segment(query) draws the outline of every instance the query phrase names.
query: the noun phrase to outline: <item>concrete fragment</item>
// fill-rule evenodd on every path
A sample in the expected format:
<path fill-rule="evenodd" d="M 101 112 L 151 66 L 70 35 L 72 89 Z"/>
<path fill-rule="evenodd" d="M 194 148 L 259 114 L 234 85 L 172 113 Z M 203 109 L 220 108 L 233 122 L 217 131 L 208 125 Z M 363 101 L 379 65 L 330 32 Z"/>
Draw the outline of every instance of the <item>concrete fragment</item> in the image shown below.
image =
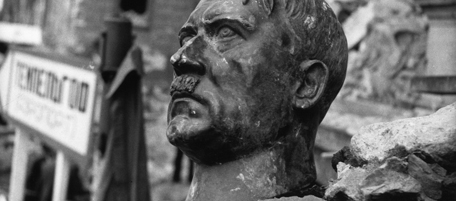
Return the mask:
<path fill-rule="evenodd" d="M 365 198 L 361 200 L 397 200 L 401 199 L 412 200 L 416 200 L 420 197 L 420 193 L 422 189 L 421 184 L 417 180 L 410 176 L 406 174 L 397 172 L 390 169 L 382 168 L 376 170 L 362 181 L 361 187 L 361 191 L 364 197 Z"/>
<path fill-rule="evenodd" d="M 367 25 L 373 20 L 375 16 L 375 12 L 373 12 L 375 3 L 371 3 L 363 7 L 361 7 L 354 12 L 347 20 L 343 25 L 344 31 L 346 32 L 348 49 L 351 49 L 357 44 L 364 38 L 368 31 L 369 26 Z"/>
<path fill-rule="evenodd" d="M 325 194 L 325 198 L 330 201 L 351 200 L 367 200 L 371 201 L 378 200 L 448 200 L 456 194 L 456 174 L 448 176 L 446 170 L 437 164 L 432 158 L 428 158 L 425 153 L 417 152 L 401 158 L 393 156 L 387 159 L 381 164 L 375 162 L 361 167 L 352 167 L 351 165 L 340 162 L 338 165 L 338 180 L 331 183 Z"/>
<path fill-rule="evenodd" d="M 370 100 L 390 104 L 396 104 L 404 101 L 410 103 L 415 103 L 419 98 L 416 93 L 411 93 L 409 89 L 409 82 L 412 78 L 425 72 L 426 68 L 426 49 L 428 30 L 428 21 L 418 5 L 413 0 L 377 0 L 373 1 L 368 1 L 365 6 L 360 7 L 347 18 L 343 25 L 347 38 L 349 50 L 349 57 L 347 69 L 347 77 L 344 86 L 340 92 L 339 97 L 350 100 Z"/>
<path fill-rule="evenodd" d="M 361 200 L 363 196 L 360 190 L 360 185 L 369 172 L 364 169 L 356 167 L 353 167 L 347 164 L 340 163 L 337 165 L 338 175 L 338 180 L 334 182 L 330 182 L 329 186 L 325 193 L 325 198 L 328 200 Z"/>
<path fill-rule="evenodd" d="M 455 172 L 450 175 L 447 176 L 442 183 L 442 190 L 443 192 L 441 201 L 442 200 L 454 200 L 452 199 L 456 198 L 456 172 Z"/>
<path fill-rule="evenodd" d="M 366 164 L 368 162 L 364 161 L 353 154 L 352 153 L 350 149 L 350 147 L 346 146 L 345 147 L 334 154 L 331 161 L 332 166 L 335 171 L 337 171 L 337 166 L 339 163 L 340 162 L 351 165 L 351 166 L 356 167 L 360 167 Z"/>
<path fill-rule="evenodd" d="M 423 191 L 424 195 L 432 199 L 438 200 L 442 197 L 442 193 L 441 189 L 442 187 L 442 183 L 445 174 L 441 175 L 441 172 L 436 172 L 425 162 L 413 154 L 408 157 L 408 169 L 409 175 L 413 177 L 419 181 L 423 186 Z M 439 168 L 434 167 L 437 171 Z"/>
<path fill-rule="evenodd" d="M 350 147 L 340 150 L 333 158 L 333 165 L 337 164 L 338 180 L 330 184 L 324 196 L 329 200 L 364 200 L 368 201 L 379 200 L 424 200 L 428 201 L 439 200 L 454 200 L 456 194 L 456 103 L 441 109 L 432 115 L 427 116 L 371 125 L 363 128 L 352 139 Z"/>
<path fill-rule="evenodd" d="M 444 167 L 453 165 L 456 152 L 456 103 L 443 108 L 428 116 L 399 120 L 387 123 L 378 123 L 363 127 L 360 129 L 359 133 L 352 138 L 350 148 L 351 152 L 358 157 L 366 161 L 375 161 L 380 162 L 399 153 L 404 154 L 403 151 L 410 153 L 416 150 L 423 150 L 435 158 Z"/>

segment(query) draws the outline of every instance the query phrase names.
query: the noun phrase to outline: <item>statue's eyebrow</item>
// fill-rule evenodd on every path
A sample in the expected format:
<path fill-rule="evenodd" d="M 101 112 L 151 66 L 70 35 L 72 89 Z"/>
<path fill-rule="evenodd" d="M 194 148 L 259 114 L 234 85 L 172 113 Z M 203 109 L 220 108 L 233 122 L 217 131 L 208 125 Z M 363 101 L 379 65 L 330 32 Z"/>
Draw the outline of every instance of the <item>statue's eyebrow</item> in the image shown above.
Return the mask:
<path fill-rule="evenodd" d="M 179 42 L 182 47 L 183 43 L 183 39 L 189 36 L 193 36 L 197 34 L 197 30 L 194 25 L 189 24 L 185 24 L 180 30 L 178 34 L 178 36 Z"/>
<path fill-rule="evenodd" d="M 183 26 L 180 30 L 178 34 L 179 38 L 182 34 L 187 33 L 192 34 L 196 34 L 197 32 L 197 31 L 194 25 L 188 24 L 187 24 Z"/>
<path fill-rule="evenodd" d="M 250 19 L 238 14 L 231 14 L 227 13 L 229 14 L 213 15 L 206 17 L 208 18 L 203 18 L 202 22 L 205 26 L 209 26 L 213 24 L 216 24 L 220 22 L 232 22 L 241 24 L 244 27 L 248 30 L 252 31 L 255 30 L 255 22 L 254 18 L 252 18 Z"/>

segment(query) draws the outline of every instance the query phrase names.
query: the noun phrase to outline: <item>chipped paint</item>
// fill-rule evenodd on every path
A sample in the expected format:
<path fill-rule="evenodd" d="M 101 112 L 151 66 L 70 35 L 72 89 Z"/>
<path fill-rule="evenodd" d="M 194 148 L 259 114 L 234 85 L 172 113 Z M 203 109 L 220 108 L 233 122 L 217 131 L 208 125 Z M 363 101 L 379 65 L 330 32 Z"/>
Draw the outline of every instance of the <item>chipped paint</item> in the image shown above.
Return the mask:
<path fill-rule="evenodd" d="M 329 6 L 328 6 L 327 2 L 323 1 L 322 5 L 322 9 L 325 11 L 327 11 Z"/>
<path fill-rule="evenodd" d="M 315 17 L 311 16 L 309 16 L 305 19 L 304 23 L 305 24 L 303 25 L 308 27 L 308 29 L 312 29 L 315 28 Z"/>
<path fill-rule="evenodd" d="M 245 179 L 245 178 L 243 174 L 241 173 L 235 178 L 242 180 L 244 183 Z"/>
<path fill-rule="evenodd" d="M 260 195 L 270 196 L 271 197 L 279 193 L 284 191 L 283 187 L 277 183 L 277 179 L 276 175 L 278 172 L 278 168 L 275 159 L 278 155 L 273 151 L 269 151 L 271 152 L 266 152 L 260 157 L 249 162 L 245 161 L 244 166 L 242 173 L 237 176 L 237 179 L 240 179 L 252 193 Z"/>
<path fill-rule="evenodd" d="M 297 129 L 299 130 L 296 131 L 295 137 L 298 137 L 301 132 L 301 127 Z"/>
<path fill-rule="evenodd" d="M 234 189 L 229 190 L 231 191 L 229 192 L 233 192 L 241 190 L 241 189 L 242 188 L 238 187 Z"/>
<path fill-rule="evenodd" d="M 191 183 L 193 184 L 191 185 L 189 193 L 190 197 L 193 197 L 191 198 L 195 197 L 195 195 L 198 184 L 197 182 L 193 182 L 195 183 Z"/>

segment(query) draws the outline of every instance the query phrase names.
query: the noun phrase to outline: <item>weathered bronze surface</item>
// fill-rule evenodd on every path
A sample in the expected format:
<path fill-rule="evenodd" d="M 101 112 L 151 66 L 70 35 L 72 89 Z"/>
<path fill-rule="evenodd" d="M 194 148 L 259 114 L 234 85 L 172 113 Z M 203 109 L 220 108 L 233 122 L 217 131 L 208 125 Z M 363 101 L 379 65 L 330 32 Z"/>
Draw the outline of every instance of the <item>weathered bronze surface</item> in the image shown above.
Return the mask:
<path fill-rule="evenodd" d="M 315 168 L 312 153 L 317 128 L 342 85 L 345 77 L 347 58 L 347 44 L 342 28 L 326 2 L 319 0 L 201 0 L 179 33 L 179 37 L 182 47 L 170 58 L 176 72 L 171 88 L 172 100 L 169 104 L 167 137 L 172 144 L 178 147 L 196 163 L 194 178 L 187 199 L 189 201 L 207 201 L 258 200 L 286 196 L 300 196 L 315 180 Z"/>

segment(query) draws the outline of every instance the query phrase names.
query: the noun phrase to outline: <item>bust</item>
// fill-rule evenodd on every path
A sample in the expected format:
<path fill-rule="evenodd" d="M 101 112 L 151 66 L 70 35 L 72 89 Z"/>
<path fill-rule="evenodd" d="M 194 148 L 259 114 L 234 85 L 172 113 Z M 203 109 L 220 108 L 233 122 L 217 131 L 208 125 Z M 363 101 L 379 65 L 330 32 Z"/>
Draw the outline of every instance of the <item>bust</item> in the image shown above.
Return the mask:
<path fill-rule="evenodd" d="M 315 182 L 316 174 L 312 151 L 317 128 L 342 85 L 345 77 L 347 61 L 347 48 L 345 36 L 339 23 L 327 3 L 321 0 L 201 0 L 179 32 L 181 47 L 171 58 L 175 74 L 171 89 L 172 98 L 169 105 L 167 137 L 171 143 L 179 148 L 196 163 L 194 177 L 186 201 L 228 201 L 239 200 L 246 201 L 298 195 Z"/>

